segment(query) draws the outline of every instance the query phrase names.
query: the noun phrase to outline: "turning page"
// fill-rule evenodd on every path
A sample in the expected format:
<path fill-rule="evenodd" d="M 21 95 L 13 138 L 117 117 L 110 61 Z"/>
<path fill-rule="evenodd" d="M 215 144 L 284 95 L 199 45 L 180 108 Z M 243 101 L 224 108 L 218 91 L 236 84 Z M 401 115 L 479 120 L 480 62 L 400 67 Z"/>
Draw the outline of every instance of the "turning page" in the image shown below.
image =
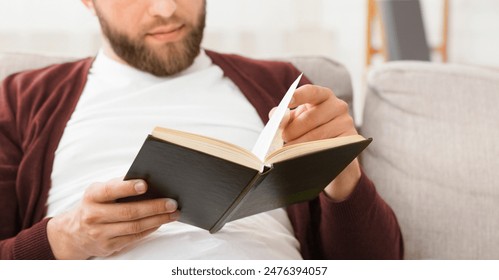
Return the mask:
<path fill-rule="evenodd" d="M 290 87 L 279 104 L 277 108 L 264 128 L 260 134 L 251 152 L 256 155 L 264 163 L 265 158 L 268 154 L 282 146 L 282 130 L 280 130 L 280 125 L 284 117 L 289 110 L 288 107 L 294 93 L 303 74 L 302 72 L 299 76 Z"/>

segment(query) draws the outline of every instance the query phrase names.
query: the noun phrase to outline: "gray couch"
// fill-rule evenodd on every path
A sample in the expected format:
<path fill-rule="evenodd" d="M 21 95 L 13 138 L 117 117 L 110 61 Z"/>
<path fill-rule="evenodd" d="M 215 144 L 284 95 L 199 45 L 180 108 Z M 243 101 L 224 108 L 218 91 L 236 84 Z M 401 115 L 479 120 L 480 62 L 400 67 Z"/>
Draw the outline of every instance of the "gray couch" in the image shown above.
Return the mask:
<path fill-rule="evenodd" d="M 499 169 L 499 71 L 470 66 L 419 62 L 391 62 L 371 71 L 368 80 L 368 92 L 365 107 L 362 134 L 375 139 L 363 156 L 363 163 L 366 171 L 376 183 L 378 191 L 393 208 L 398 218 L 404 238 L 405 258 L 412 259 L 499 259 L 499 182 L 497 176 Z"/>
<path fill-rule="evenodd" d="M 371 71 L 368 81 L 368 92 L 361 132 L 364 136 L 373 137 L 374 141 L 361 158 L 365 171 L 375 182 L 380 193 L 392 206 L 398 218 L 404 237 L 405 259 L 478 259 L 499 258 L 499 187 L 494 171 L 499 168 L 499 145 L 495 143 L 499 136 L 499 111 L 496 107 L 499 103 L 499 72 L 470 66 L 440 65 L 425 63 L 405 62 L 387 64 Z M 317 57 L 295 57 L 286 59 L 296 64 L 314 83 L 332 88 L 339 97 L 351 103 L 352 91 L 350 78 L 345 68 L 334 61 Z M 10 73 L 68 60 L 64 58 L 19 54 L 0 54 L 0 80 Z"/>

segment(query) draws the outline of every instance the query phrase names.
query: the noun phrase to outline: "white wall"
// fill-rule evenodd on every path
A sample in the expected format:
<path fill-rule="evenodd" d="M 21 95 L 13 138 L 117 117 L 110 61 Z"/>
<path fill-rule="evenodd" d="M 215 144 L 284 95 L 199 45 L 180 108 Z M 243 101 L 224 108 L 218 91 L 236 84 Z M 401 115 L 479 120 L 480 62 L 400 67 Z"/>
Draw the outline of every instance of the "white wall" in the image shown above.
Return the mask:
<path fill-rule="evenodd" d="M 255 57 L 278 57 L 294 55 L 323 55 L 344 63 L 352 74 L 356 98 L 357 114 L 362 104 L 364 73 L 364 43 L 366 0 L 208 0 L 207 27 L 204 46 L 215 50 L 239 53 Z M 36 52 L 78 56 L 85 56 L 94 54 L 100 45 L 97 21 L 89 14 L 78 0 L 0 0 L 0 51 L 21 52 Z M 499 56 L 495 55 L 499 45 L 499 0 L 451 0 L 450 61 L 499 67 Z M 439 42 L 441 25 L 441 0 L 422 0 L 425 20 L 429 41 L 433 43 Z"/>

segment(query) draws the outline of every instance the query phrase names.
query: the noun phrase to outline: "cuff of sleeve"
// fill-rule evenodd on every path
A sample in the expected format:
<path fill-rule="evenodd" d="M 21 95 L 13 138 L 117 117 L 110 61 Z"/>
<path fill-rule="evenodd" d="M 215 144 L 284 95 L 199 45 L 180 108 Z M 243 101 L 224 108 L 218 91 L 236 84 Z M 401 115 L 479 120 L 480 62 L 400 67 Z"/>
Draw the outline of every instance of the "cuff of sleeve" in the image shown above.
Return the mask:
<path fill-rule="evenodd" d="M 320 197 L 321 209 L 323 209 L 322 213 L 328 218 L 332 218 L 333 214 L 335 219 L 342 218 L 350 220 L 352 219 L 356 219 L 368 212 L 368 211 L 376 197 L 376 193 L 374 185 L 364 172 L 362 170 L 360 179 L 351 195 L 345 200 L 340 202 L 336 202 L 329 198 L 325 193 L 321 193 Z"/>
<path fill-rule="evenodd" d="M 55 259 L 51 249 L 47 234 L 47 224 L 50 218 L 46 218 L 28 229 L 21 231 L 16 238 L 14 246 L 14 259 L 27 259 L 29 260 L 42 259 L 46 260 Z"/>

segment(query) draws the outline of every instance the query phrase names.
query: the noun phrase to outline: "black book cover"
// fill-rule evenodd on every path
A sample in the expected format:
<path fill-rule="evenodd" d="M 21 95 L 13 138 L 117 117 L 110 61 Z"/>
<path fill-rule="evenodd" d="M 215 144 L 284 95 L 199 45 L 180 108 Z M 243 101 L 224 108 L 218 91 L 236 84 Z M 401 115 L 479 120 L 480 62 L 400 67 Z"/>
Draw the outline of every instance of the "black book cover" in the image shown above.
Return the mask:
<path fill-rule="evenodd" d="M 263 172 L 204 153 L 162 140 L 149 135 L 124 179 L 144 179 L 149 185 L 149 191 L 142 196 L 132 197 L 120 201 L 138 200 L 156 197 L 168 197 L 177 200 L 181 214 L 180 221 L 214 232 L 218 231 L 227 222 L 292 204 L 313 199 L 353 160 L 370 144 L 370 139 L 320 151 L 279 162 L 265 168 Z"/>

